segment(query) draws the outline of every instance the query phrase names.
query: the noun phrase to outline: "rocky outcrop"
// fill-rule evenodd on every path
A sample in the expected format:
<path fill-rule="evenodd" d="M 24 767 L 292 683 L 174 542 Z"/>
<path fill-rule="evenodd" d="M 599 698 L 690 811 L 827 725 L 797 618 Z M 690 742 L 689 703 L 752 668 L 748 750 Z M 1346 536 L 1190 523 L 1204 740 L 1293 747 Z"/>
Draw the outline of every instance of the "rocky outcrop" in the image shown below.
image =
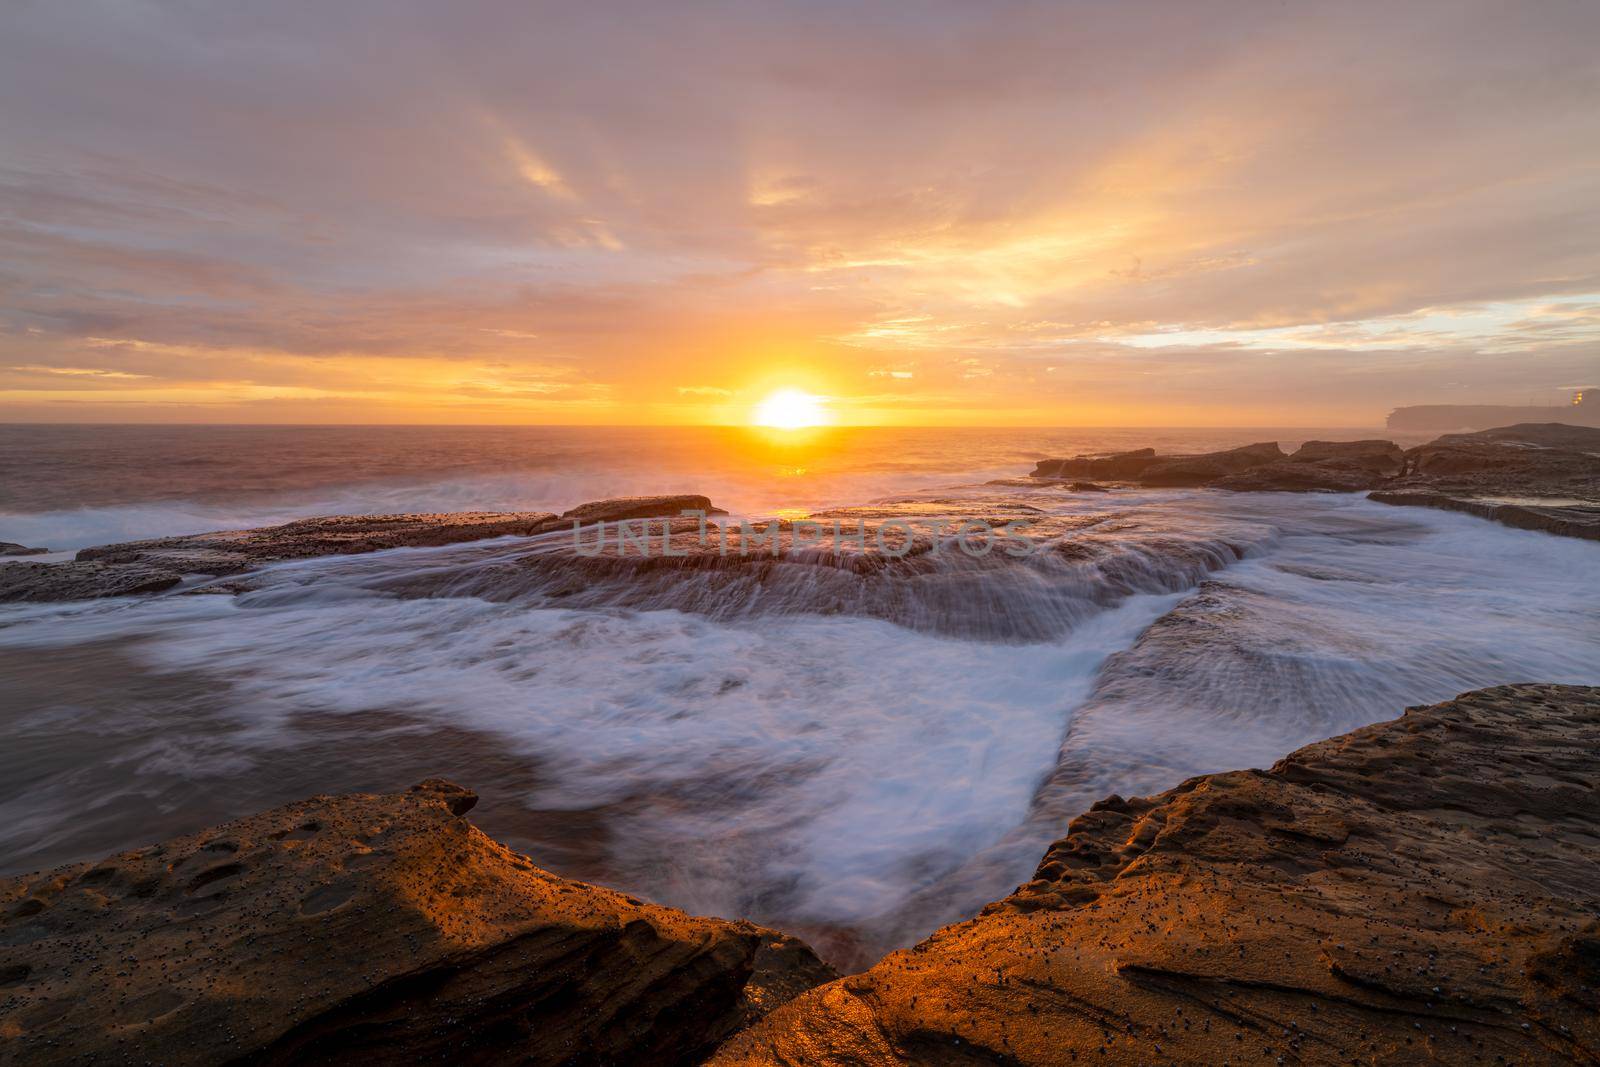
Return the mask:
<path fill-rule="evenodd" d="M 1204 485 L 1224 476 L 1283 459 L 1285 455 L 1274 441 L 1249 445 L 1229 450 L 1184 457 L 1176 457 L 1163 459 L 1144 468 L 1136 479 L 1143 485 L 1155 487 L 1188 487 Z"/>
<path fill-rule="evenodd" d="M 0 542 L 0 557 L 12 557 L 49 554 L 49 548 L 29 547 L 11 542 Z"/>
<path fill-rule="evenodd" d="M 1234 491 L 1354 492 L 1374 489 L 1371 498 L 1380 502 L 1457 510 L 1520 528 L 1594 539 L 1600 526 L 1600 429 L 1566 424 L 1523 424 L 1470 433 L 1445 435 L 1428 444 L 1403 451 L 1391 441 L 1377 439 L 1345 442 L 1309 441 L 1287 457 L 1272 442 L 1195 456 L 1157 456 L 1152 448 L 1108 456 L 1039 461 L 1032 478 L 1101 477 L 1155 487 L 1204 487 Z"/>
<path fill-rule="evenodd" d="M 1521 423 L 1469 433 L 1446 434 L 1437 439 L 1432 445 L 1473 444 L 1486 442 L 1519 444 L 1539 447 L 1594 452 L 1600 453 L 1600 427 L 1552 423 Z"/>
<path fill-rule="evenodd" d="M 82 549 L 71 564 L 0 563 L 0 603 L 57 601 L 158 592 L 177 586 L 185 576 L 219 577 L 239 574 L 267 563 L 320 556 L 358 554 L 404 547 L 433 547 L 505 536 L 531 536 L 603 521 L 674 516 L 688 510 L 725 514 L 702 495 L 617 498 L 583 504 L 558 517 L 552 513 L 453 513 L 318 517 L 270 527 L 145 540 Z"/>
<path fill-rule="evenodd" d="M 1369 498 L 1387 504 L 1430 507 L 1472 514 L 1511 526 L 1588 539 L 1600 539 L 1600 429 L 1559 424 L 1523 424 L 1467 434 L 1452 434 L 1405 452 L 1401 473 Z"/>
<path fill-rule="evenodd" d="M 1069 459 L 1048 459 L 1039 461 L 1031 476 L 1035 478 L 1091 478 L 1133 482 L 1154 487 L 1188 487 L 1204 485 L 1224 476 L 1287 458 L 1275 442 L 1265 442 L 1217 452 L 1191 455 L 1161 456 L 1152 448 L 1100 456 L 1082 455 Z"/>
<path fill-rule="evenodd" d="M 356 554 L 403 547 L 429 547 L 510 535 L 527 536 L 555 528 L 561 523 L 550 513 L 495 513 L 491 512 L 322 517 L 305 519 L 271 527 L 147 540 L 82 549 L 75 559 L 110 564 L 137 564 L 161 566 L 184 573 L 218 576 L 238 573 L 263 563 L 328 555 Z"/>
<path fill-rule="evenodd" d="M 1154 487 L 1187 487 L 1203 485 L 1226 475 L 1286 458 L 1276 442 L 1265 442 L 1217 452 L 1191 455 L 1160 456 L 1151 448 L 1100 456 L 1082 455 L 1069 459 L 1050 459 L 1039 461 L 1031 475 L 1035 478 L 1093 478 L 1133 482 Z"/>
<path fill-rule="evenodd" d="M 1339 463 L 1355 468 L 1376 470 L 1385 473 L 1398 473 L 1403 452 L 1393 441 L 1377 439 L 1331 442 L 1319 441 L 1307 441 L 1289 457 L 1291 463 L 1303 464 Z"/>
<path fill-rule="evenodd" d="M 1031 881 L 972 920 L 950 926 L 865 972 L 806 992 L 721 1048 L 717 1064 L 1161 1064 L 1412 1062 L 1580 1063 L 1600 1060 L 1600 800 L 1600 688 L 1526 685 L 1483 690 L 1299 750 L 1271 768 L 1202 776 L 1158 796 L 1100 801 L 1051 847 Z"/>
<path fill-rule="evenodd" d="M 49 602 L 156 593 L 172 588 L 182 582 L 182 574 L 171 569 L 139 562 L 117 564 L 86 561 L 59 563 L 16 562 L 0 564 L 0 602 Z"/>
<path fill-rule="evenodd" d="M 601 1064 L 629 1062 L 673 1064 L 697 1058 L 736 1027 L 833 974 L 797 941 L 749 924 L 701 918 L 549 874 L 485 836 L 462 817 L 477 799 L 468 791 L 435 778 L 404 794 L 319 797 L 106 860 L 0 881 L 0 1060 L 28 1064 L 290 1062 Z"/>
<path fill-rule="evenodd" d="M 1427 507 L 1470 514 L 1512 527 L 1592 540 L 1600 540 L 1600 506 L 1570 505 L 1560 506 L 1508 503 L 1454 497 L 1440 493 L 1408 491 L 1382 491 L 1369 494 L 1369 499 L 1391 505 Z"/>
<path fill-rule="evenodd" d="M 1392 442 L 1383 439 L 1346 442 L 1308 441 L 1284 460 L 1254 467 L 1210 482 L 1210 487 L 1237 491 L 1355 491 L 1374 488 L 1400 472 L 1403 460 L 1403 451 Z"/>
<path fill-rule="evenodd" d="M 1071 459 L 1046 459 L 1038 462 L 1031 476 L 1037 478 L 1060 478 L 1071 477 L 1125 480 L 1136 478 L 1144 469 L 1156 461 L 1157 455 L 1153 447 L 1101 456 L 1080 455 Z"/>
<path fill-rule="evenodd" d="M 721 515 L 727 513 L 712 504 L 708 497 L 700 495 L 658 495 L 608 499 L 584 504 L 563 513 L 560 517 L 564 523 L 578 522 L 582 524 L 653 518 L 676 518 L 686 512 L 698 512 L 708 515 Z"/>

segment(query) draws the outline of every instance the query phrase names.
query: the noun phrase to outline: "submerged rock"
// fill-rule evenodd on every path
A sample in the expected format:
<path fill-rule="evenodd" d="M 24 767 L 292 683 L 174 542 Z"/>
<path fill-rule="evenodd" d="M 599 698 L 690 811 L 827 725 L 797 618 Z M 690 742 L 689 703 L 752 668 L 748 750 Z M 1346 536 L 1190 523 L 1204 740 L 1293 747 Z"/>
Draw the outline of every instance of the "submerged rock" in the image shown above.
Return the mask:
<path fill-rule="evenodd" d="M 229 1062 L 676 1063 L 702 1054 L 734 1028 L 834 974 L 799 942 L 751 924 L 693 917 L 616 892 L 556 877 L 488 838 L 463 818 L 477 798 L 469 791 L 435 778 L 399 795 L 322 796 L 106 860 L 0 881 L 0 1046 L 8 1063 L 150 1062 L 202 1064 Z"/>
<path fill-rule="evenodd" d="M 1299 750 L 1271 768 L 1201 776 L 1154 797 L 1105 799 L 1077 819 L 1016 894 L 855 976 L 809 991 L 722 1046 L 714 1064 L 1103 1063 L 1593 1062 L 1600 1051 L 1600 800 L 1592 785 L 1600 771 L 1600 688 L 1523 684 L 1480 691 Z"/>

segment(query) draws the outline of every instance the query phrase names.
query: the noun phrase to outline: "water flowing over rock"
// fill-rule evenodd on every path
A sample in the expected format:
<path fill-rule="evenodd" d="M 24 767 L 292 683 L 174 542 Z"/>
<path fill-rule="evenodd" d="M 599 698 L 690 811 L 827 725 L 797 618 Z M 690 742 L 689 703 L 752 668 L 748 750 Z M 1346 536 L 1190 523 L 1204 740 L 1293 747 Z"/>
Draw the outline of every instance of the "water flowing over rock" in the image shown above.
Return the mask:
<path fill-rule="evenodd" d="M 526 536 L 554 528 L 558 520 L 551 513 L 454 513 L 359 516 L 333 516 L 299 520 L 278 526 L 240 531 L 224 531 L 87 548 L 77 553 L 76 560 L 116 564 L 158 565 L 186 573 L 210 575 L 234 574 L 266 562 L 331 555 L 358 554 L 395 548 L 435 546 L 512 535 Z"/>
<path fill-rule="evenodd" d="M 317 517 L 264 528 L 214 532 L 85 548 L 68 564 L 0 564 L 0 603 L 58 601 L 159 592 L 177 586 L 186 574 L 215 577 L 239 574 L 267 563 L 324 556 L 362 554 L 397 548 L 431 547 L 511 536 L 531 536 L 580 524 L 659 516 L 675 516 L 688 509 L 723 515 L 702 495 L 621 498 L 587 503 L 558 516 L 537 512 L 479 512 Z"/>
<path fill-rule="evenodd" d="M 357 561 L 343 580 L 401 597 L 467 596 L 531 606 L 683 611 L 723 621 L 797 615 L 848 615 L 884 619 L 911 629 L 972 639 L 1021 642 L 1058 638 L 1107 608 L 1140 593 L 1178 593 L 1261 549 L 1274 536 L 1268 527 L 1245 523 L 1211 524 L 1199 519 L 1181 529 L 1149 523 L 1117 508 L 1059 517 L 1013 500 L 979 494 L 960 500 L 924 500 L 821 511 L 808 520 L 703 526 L 693 519 L 640 521 L 620 528 L 556 531 L 490 557 L 474 548 L 406 570 L 367 574 Z M 958 532 L 929 516 L 952 514 L 983 525 L 964 545 Z M 294 593 L 285 575 L 284 584 L 261 593 L 279 604 Z"/>
<path fill-rule="evenodd" d="M 1385 484 L 1371 499 L 1386 504 L 1429 507 L 1467 513 L 1515 527 L 1593 540 L 1600 539 L 1600 429 L 1560 424 L 1525 424 L 1466 434 L 1452 434 L 1405 452 L 1401 475 Z"/>
<path fill-rule="evenodd" d="M 714 1064 L 916 1064 L 1492 1062 L 1593 1062 L 1600 1054 L 1600 842 L 1591 832 L 1600 812 L 1594 784 L 1600 747 L 1600 688 L 1522 684 L 1483 690 L 1298 750 L 1271 768 L 1201 776 L 1154 797 L 1106 799 L 1078 818 L 1017 893 L 858 974 L 808 992 L 725 1044 Z"/>
<path fill-rule="evenodd" d="M 360 1062 L 543 1063 L 680 1062 L 704 1052 L 734 1028 L 833 974 L 794 939 L 746 923 L 697 918 L 601 888 L 556 877 L 486 837 L 462 817 L 476 802 L 474 793 L 434 778 L 403 794 L 317 797 L 170 842 L 83 864 L 0 882 L 0 1058 L 36 1064 L 155 1061 L 174 1064 Z"/>
<path fill-rule="evenodd" d="M 1522 504 L 1458 498 L 1441 493 L 1404 491 L 1382 491 L 1370 494 L 1370 499 L 1381 503 L 1404 506 L 1421 506 L 1470 514 L 1512 527 L 1592 540 L 1600 540 L 1600 506 L 1569 505 L 1551 506 L 1534 503 Z"/>

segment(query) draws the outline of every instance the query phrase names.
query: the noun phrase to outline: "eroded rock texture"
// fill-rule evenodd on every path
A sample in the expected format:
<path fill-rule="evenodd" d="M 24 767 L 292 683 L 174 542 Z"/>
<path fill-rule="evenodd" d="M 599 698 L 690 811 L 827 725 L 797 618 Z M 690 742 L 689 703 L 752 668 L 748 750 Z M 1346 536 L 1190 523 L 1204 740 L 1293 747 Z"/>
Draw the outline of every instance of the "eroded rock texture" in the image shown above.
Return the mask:
<path fill-rule="evenodd" d="M 802 944 L 750 924 L 704 919 L 549 874 L 481 833 L 461 816 L 477 798 L 465 789 L 434 779 L 405 794 L 317 797 L 170 842 L 86 864 L 0 881 L 0 1061 L 22 1064 L 147 1063 L 675 1063 L 698 1057 L 739 1024 L 832 974 Z"/>
<path fill-rule="evenodd" d="M 240 574 L 267 563 L 323 556 L 356 554 L 406 547 L 433 547 L 505 536 L 531 536 L 580 525 L 642 518 L 675 517 L 687 509 L 723 515 L 704 495 L 677 495 L 622 498 L 585 503 L 563 514 L 481 512 L 318 517 L 299 520 L 277 526 L 136 541 L 82 549 L 70 563 L 0 563 L 0 602 L 45 602 L 160 592 L 178 585 L 188 576 L 216 577 Z"/>
<path fill-rule="evenodd" d="M 1484 690 L 1301 749 L 1271 768 L 1198 777 L 1155 797 L 1104 800 L 1074 822 L 1016 894 L 859 974 L 802 995 L 723 1047 L 716 1064 L 914 1064 L 1594 1063 L 1600 1054 L 1600 688 L 1524 685 Z"/>

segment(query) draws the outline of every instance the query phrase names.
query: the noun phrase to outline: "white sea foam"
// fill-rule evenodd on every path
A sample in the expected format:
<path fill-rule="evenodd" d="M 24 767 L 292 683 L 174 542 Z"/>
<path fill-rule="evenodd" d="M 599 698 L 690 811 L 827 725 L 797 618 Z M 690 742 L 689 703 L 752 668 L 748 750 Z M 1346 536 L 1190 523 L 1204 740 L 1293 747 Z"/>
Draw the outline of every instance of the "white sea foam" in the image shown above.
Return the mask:
<path fill-rule="evenodd" d="M 153 670 L 216 678 L 216 706 L 242 729 L 186 748 L 186 721 L 174 715 L 161 770 L 190 757 L 266 776 L 293 735 L 289 719 L 395 709 L 488 734 L 541 769 L 524 802 L 540 811 L 600 814 L 615 881 L 669 903 L 801 928 L 843 924 L 876 949 L 904 943 L 1026 878 L 1043 842 L 1098 795 L 1162 789 L 1193 773 L 1268 763 L 1298 745 L 1482 685 L 1531 680 L 1600 681 L 1598 547 L 1442 512 L 1384 507 L 1353 496 L 1132 492 L 1101 499 L 1021 490 L 1031 504 L 1062 512 L 1115 508 L 1122 537 L 1189 559 L 1187 546 L 1223 540 L 1248 546 L 1243 558 L 1173 573 L 1189 584 L 1211 577 L 1198 593 L 1127 590 L 1062 615 L 1072 626 L 1043 640 L 953 639 L 920 625 L 913 599 L 905 617 L 810 613 L 803 597 L 758 603 L 762 588 L 730 586 L 714 610 L 667 610 L 655 603 L 564 608 L 538 599 L 399 593 L 398 579 L 428 571 L 505 565 L 526 541 L 310 561 L 273 568 L 263 592 L 236 599 L 189 596 L 0 612 L 0 649 L 111 641 Z M 1135 644 L 1139 633 L 1173 607 L 1178 612 Z M 755 598 L 749 612 L 727 608 L 738 597 Z"/>

